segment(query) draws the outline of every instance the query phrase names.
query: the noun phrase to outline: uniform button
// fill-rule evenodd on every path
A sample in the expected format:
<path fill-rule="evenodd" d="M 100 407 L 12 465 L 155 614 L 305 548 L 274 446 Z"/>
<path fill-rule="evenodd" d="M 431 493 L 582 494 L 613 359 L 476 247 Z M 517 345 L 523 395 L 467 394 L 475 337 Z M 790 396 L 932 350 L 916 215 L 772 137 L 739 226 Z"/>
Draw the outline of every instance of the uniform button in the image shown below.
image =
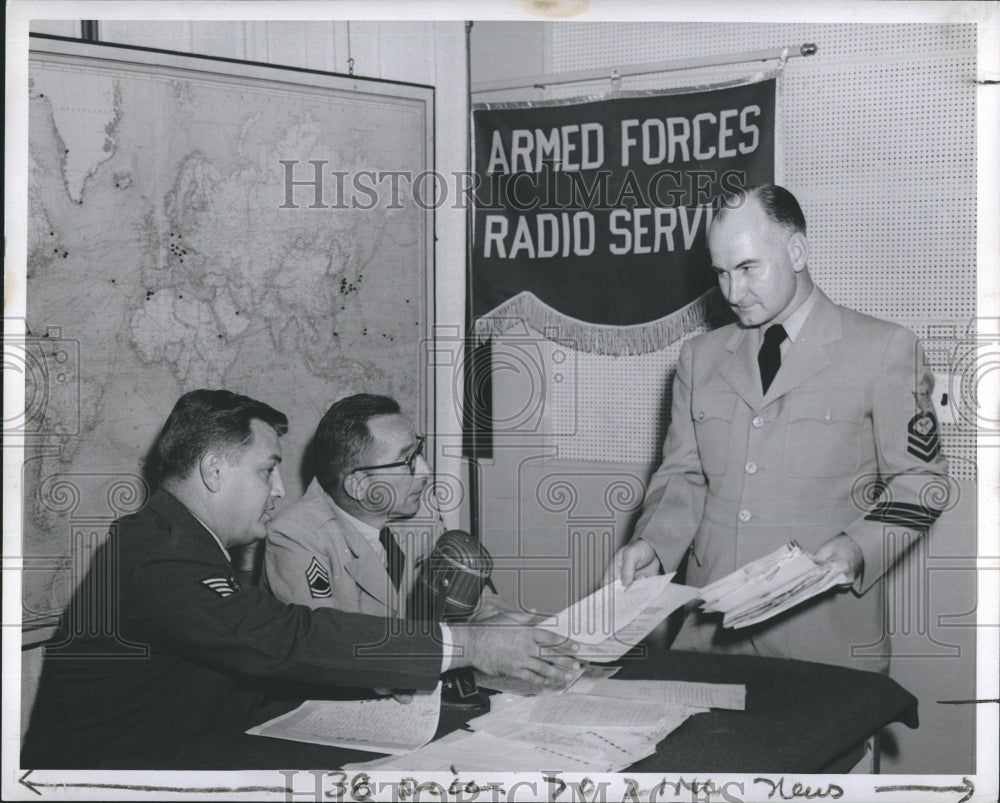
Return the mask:
<path fill-rule="evenodd" d="M 763 425 L 763 421 L 760 416 L 756 416 L 752 419 L 751 423 L 754 428 L 761 428 Z"/>
<path fill-rule="evenodd" d="M 748 509 L 744 509 L 739 511 L 738 517 L 739 521 L 744 523 L 748 522 L 751 518 L 751 513 Z"/>
<path fill-rule="evenodd" d="M 827 410 L 824 415 L 824 420 L 828 422 L 832 420 L 832 416 L 831 411 Z"/>
<path fill-rule="evenodd" d="M 705 416 L 705 415 L 704 411 L 700 411 L 698 415 L 698 419 L 701 420 L 703 420 Z"/>
<path fill-rule="evenodd" d="M 745 467 L 746 474 L 754 474 L 757 472 L 758 468 L 757 464 L 753 462 L 748 462 Z"/>

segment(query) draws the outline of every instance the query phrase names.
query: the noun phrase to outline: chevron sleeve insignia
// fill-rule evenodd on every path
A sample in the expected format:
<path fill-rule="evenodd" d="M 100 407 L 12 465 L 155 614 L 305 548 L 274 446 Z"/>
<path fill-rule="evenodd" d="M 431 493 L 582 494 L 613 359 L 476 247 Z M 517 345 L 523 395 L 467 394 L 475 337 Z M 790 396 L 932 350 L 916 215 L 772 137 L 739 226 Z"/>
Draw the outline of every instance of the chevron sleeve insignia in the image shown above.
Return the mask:
<path fill-rule="evenodd" d="M 314 555 L 305 572 L 308 587 L 313 598 L 328 598 L 332 597 L 332 588 L 328 571 Z"/>
<path fill-rule="evenodd" d="M 916 414 L 910 421 L 908 425 L 907 451 L 911 454 L 925 462 L 929 462 L 938 456 L 940 449 L 938 430 L 936 418 L 933 412 L 923 411 Z"/>
<path fill-rule="evenodd" d="M 239 586 L 232 578 L 222 577 L 217 577 L 213 578 L 208 578 L 201 581 L 207 588 L 213 591 L 220 597 L 226 597 L 235 593 L 240 590 Z"/>

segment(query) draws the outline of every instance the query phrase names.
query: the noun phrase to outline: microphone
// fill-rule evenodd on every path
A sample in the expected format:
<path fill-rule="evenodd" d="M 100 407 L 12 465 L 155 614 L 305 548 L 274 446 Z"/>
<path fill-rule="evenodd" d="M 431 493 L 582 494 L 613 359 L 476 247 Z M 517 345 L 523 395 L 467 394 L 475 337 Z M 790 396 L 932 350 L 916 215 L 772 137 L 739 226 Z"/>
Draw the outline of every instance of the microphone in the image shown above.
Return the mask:
<path fill-rule="evenodd" d="M 448 530 L 441 535 L 431 553 L 417 564 L 418 575 L 407 604 L 407 616 L 412 620 L 458 622 L 467 620 L 475 610 L 480 600 L 484 586 L 488 584 L 495 591 L 490 580 L 493 564 L 490 554 L 478 539 L 461 530 Z"/>
<path fill-rule="evenodd" d="M 468 620 L 478 605 L 485 585 L 489 584 L 495 594 L 490 578 L 493 565 L 492 557 L 479 540 L 460 530 L 448 530 L 441 535 L 431 553 L 417 565 L 417 577 L 407 602 L 407 619 L 434 622 L 459 622 Z M 442 677 L 442 705 L 447 708 L 471 711 L 488 708 L 489 704 L 485 696 L 478 690 L 472 669 L 468 667 L 448 671 Z"/>

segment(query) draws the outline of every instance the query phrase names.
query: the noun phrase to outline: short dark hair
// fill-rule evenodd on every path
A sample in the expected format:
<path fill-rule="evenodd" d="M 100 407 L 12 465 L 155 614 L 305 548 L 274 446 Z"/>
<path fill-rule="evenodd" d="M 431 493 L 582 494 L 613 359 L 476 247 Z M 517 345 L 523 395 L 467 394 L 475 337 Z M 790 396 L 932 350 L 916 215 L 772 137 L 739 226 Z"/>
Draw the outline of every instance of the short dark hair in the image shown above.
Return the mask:
<path fill-rule="evenodd" d="M 765 184 L 737 191 L 723 196 L 716 218 L 721 218 L 730 210 L 738 208 L 749 199 L 756 199 L 764 212 L 770 220 L 795 232 L 806 233 L 806 221 L 798 201 L 790 191 L 783 187 L 772 184 Z"/>
<path fill-rule="evenodd" d="M 363 393 L 349 396 L 334 403 L 323 416 L 317 428 L 312 446 L 317 479 L 322 488 L 331 496 L 344 475 L 367 461 L 367 453 L 374 440 L 367 422 L 376 416 L 398 414 L 402 411 L 397 401 L 387 396 Z"/>
<path fill-rule="evenodd" d="M 188 476 L 205 453 L 210 450 L 233 451 L 248 445 L 252 439 L 251 421 L 258 420 L 273 427 L 279 436 L 288 432 L 288 420 L 284 414 L 264 403 L 226 390 L 197 389 L 184 394 L 176 403 L 161 431 L 154 450 L 155 474 L 160 481 L 172 478 L 182 479 Z"/>

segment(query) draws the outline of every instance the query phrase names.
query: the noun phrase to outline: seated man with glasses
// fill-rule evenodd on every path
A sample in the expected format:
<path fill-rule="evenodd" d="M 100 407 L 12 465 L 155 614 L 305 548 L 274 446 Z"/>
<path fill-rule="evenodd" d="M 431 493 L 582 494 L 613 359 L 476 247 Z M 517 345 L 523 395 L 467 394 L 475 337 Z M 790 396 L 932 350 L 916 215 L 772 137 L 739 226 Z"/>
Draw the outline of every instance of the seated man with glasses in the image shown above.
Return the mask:
<path fill-rule="evenodd" d="M 415 434 L 412 424 L 393 398 L 359 393 L 334 403 L 320 421 L 312 445 L 316 476 L 300 500 L 281 511 L 271 524 L 266 546 L 264 584 L 280 601 L 329 608 L 403 619 L 419 560 L 430 553 L 443 528 L 438 512 L 421 500 L 430 479 L 430 467 L 422 455 L 424 438 Z"/>

